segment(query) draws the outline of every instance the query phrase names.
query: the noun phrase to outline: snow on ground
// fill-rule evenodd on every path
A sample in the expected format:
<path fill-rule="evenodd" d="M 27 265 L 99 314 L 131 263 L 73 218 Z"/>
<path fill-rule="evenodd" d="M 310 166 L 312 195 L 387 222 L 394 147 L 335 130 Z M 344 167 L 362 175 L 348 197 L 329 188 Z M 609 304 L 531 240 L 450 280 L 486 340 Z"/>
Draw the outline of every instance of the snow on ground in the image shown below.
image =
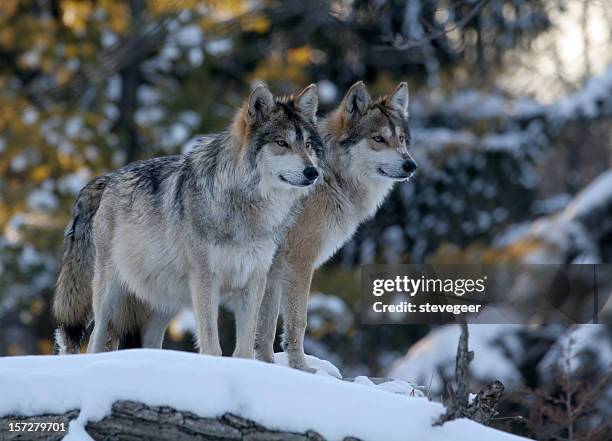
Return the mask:
<path fill-rule="evenodd" d="M 354 380 L 355 383 L 398 394 L 407 395 L 413 397 L 424 397 L 425 395 L 423 391 L 425 388 L 403 380 L 396 380 L 386 381 L 376 384 L 369 377 L 363 376 L 357 376 Z"/>
<path fill-rule="evenodd" d="M 430 387 L 430 382 L 432 391 L 442 392 L 443 382 L 440 376 L 440 369 L 447 380 L 453 378 L 457 345 L 460 334 L 460 329 L 458 325 L 446 325 L 435 329 L 422 339 L 412 346 L 406 355 L 395 362 L 388 373 L 388 377 L 411 381 Z M 520 384 L 521 376 L 513 361 L 507 356 L 507 351 L 517 353 L 519 342 L 515 332 L 520 329 L 519 325 L 479 325 L 469 325 L 469 349 L 474 351 L 475 357 L 470 366 L 470 371 L 475 378 L 480 381 L 486 381 L 498 379 L 508 387 Z"/>
<path fill-rule="evenodd" d="M 387 381 L 377 384 L 366 376 L 356 376 L 353 381 L 355 383 L 398 394 L 408 395 L 414 397 L 424 397 L 423 389 L 426 389 L 413 383 L 401 380 L 395 380 Z M 306 355 L 306 362 L 309 367 L 317 370 L 316 375 L 328 376 L 339 379 L 343 378 L 338 368 L 330 362 L 311 355 Z M 288 360 L 285 352 L 274 353 L 274 360 L 277 365 L 288 366 Z"/>
<path fill-rule="evenodd" d="M 57 356 L 0 357 L 0 415 L 35 415 L 45 413 L 62 413 L 72 409 L 82 409 L 78 418 L 71 426 L 70 440 L 87 439 L 82 429 L 88 421 L 98 420 L 109 414 L 112 403 L 121 400 L 135 400 L 154 406 L 165 405 L 205 417 L 217 417 L 229 412 L 257 422 L 269 428 L 303 433 L 309 430 L 315 430 L 331 441 L 351 435 L 366 441 L 404 441 L 408 438 L 431 441 L 486 439 L 490 441 L 518 440 L 522 438 L 486 427 L 465 419 L 450 422 L 441 427 L 431 427 L 432 423 L 443 410 L 442 405 L 425 399 L 392 393 L 365 385 L 347 382 L 325 376 L 308 374 L 281 366 L 253 361 L 165 350 L 127 350 L 101 354 Z"/>

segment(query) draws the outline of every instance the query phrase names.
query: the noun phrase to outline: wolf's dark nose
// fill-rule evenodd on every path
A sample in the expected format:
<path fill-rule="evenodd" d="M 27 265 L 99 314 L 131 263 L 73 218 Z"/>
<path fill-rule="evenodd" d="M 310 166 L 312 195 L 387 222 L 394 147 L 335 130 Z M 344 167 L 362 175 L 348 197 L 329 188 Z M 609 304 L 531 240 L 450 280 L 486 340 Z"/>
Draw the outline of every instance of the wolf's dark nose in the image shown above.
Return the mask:
<path fill-rule="evenodd" d="M 402 167 L 406 173 L 410 174 L 416 171 L 417 167 L 417 165 L 415 161 L 410 159 L 411 160 L 406 160 L 402 165 Z"/>
<path fill-rule="evenodd" d="M 304 169 L 303 173 L 306 178 L 311 181 L 313 181 L 318 177 L 319 173 L 317 169 L 313 166 L 309 166 Z"/>

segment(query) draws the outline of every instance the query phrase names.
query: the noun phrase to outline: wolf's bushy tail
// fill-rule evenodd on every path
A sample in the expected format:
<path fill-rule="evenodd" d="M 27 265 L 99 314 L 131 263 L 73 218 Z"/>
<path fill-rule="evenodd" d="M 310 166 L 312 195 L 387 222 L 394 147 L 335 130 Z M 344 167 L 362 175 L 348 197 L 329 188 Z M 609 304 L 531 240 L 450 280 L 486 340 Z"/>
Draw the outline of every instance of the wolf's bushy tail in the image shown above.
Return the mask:
<path fill-rule="evenodd" d="M 81 343 L 87 327 L 87 323 L 91 315 L 92 293 L 92 281 L 94 272 L 95 252 L 93 241 L 93 219 L 98 209 L 103 192 L 109 180 L 109 176 L 101 176 L 91 181 L 81 190 L 73 207 L 72 214 L 72 219 L 65 233 L 62 265 L 56 286 L 53 302 L 53 312 L 57 325 L 55 336 L 56 353 L 79 353 Z"/>

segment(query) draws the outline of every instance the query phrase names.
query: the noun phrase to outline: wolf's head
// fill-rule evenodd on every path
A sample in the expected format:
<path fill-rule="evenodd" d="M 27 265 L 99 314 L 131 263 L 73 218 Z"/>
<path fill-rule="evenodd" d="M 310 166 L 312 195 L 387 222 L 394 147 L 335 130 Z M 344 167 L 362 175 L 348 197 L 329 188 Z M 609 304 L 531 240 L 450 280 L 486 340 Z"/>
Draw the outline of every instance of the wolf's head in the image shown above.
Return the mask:
<path fill-rule="evenodd" d="M 232 129 L 234 136 L 241 140 L 240 144 L 249 161 L 256 166 L 261 174 L 263 183 L 274 188 L 305 188 L 315 183 L 318 177 L 317 158 L 322 149 L 322 143 L 316 129 L 316 114 L 318 103 L 317 88 L 313 83 L 296 96 L 274 98 L 269 89 L 264 85 L 259 85 L 254 89 L 235 120 Z"/>
<path fill-rule="evenodd" d="M 375 101 L 371 100 L 364 83 L 360 81 L 351 87 L 343 99 L 339 107 L 327 122 L 328 131 L 340 149 L 332 154 L 340 155 L 347 170 L 356 176 L 399 181 L 409 179 L 416 171 L 417 165 L 406 149 L 410 142 L 410 133 L 408 123 L 408 110 L 409 96 L 408 87 L 405 82 L 400 83 L 392 93 Z"/>

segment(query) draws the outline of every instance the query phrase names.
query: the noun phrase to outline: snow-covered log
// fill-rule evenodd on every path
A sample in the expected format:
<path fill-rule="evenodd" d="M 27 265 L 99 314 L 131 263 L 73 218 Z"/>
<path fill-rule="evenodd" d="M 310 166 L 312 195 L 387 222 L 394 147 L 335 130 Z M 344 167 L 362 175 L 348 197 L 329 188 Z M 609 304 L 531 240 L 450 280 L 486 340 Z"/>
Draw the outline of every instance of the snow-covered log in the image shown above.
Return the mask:
<path fill-rule="evenodd" d="M 260 440 L 399 441 L 414 439 L 433 441 L 484 439 L 492 441 L 517 441 L 523 438 L 489 428 L 467 419 L 458 419 L 437 427 L 431 426 L 444 410 L 442 404 L 429 401 L 406 383 L 399 382 L 378 384 L 361 376 L 351 382 L 343 381 L 321 371 L 314 375 L 281 366 L 254 361 L 165 350 L 125 350 L 110 353 L 64 356 L 7 357 L 0 359 L 0 414 L 2 428 L 27 418 L 42 421 L 44 415 L 60 415 L 69 425 L 68 440 L 115 439 L 192 440 L 228 440 L 233 439 Z"/>

